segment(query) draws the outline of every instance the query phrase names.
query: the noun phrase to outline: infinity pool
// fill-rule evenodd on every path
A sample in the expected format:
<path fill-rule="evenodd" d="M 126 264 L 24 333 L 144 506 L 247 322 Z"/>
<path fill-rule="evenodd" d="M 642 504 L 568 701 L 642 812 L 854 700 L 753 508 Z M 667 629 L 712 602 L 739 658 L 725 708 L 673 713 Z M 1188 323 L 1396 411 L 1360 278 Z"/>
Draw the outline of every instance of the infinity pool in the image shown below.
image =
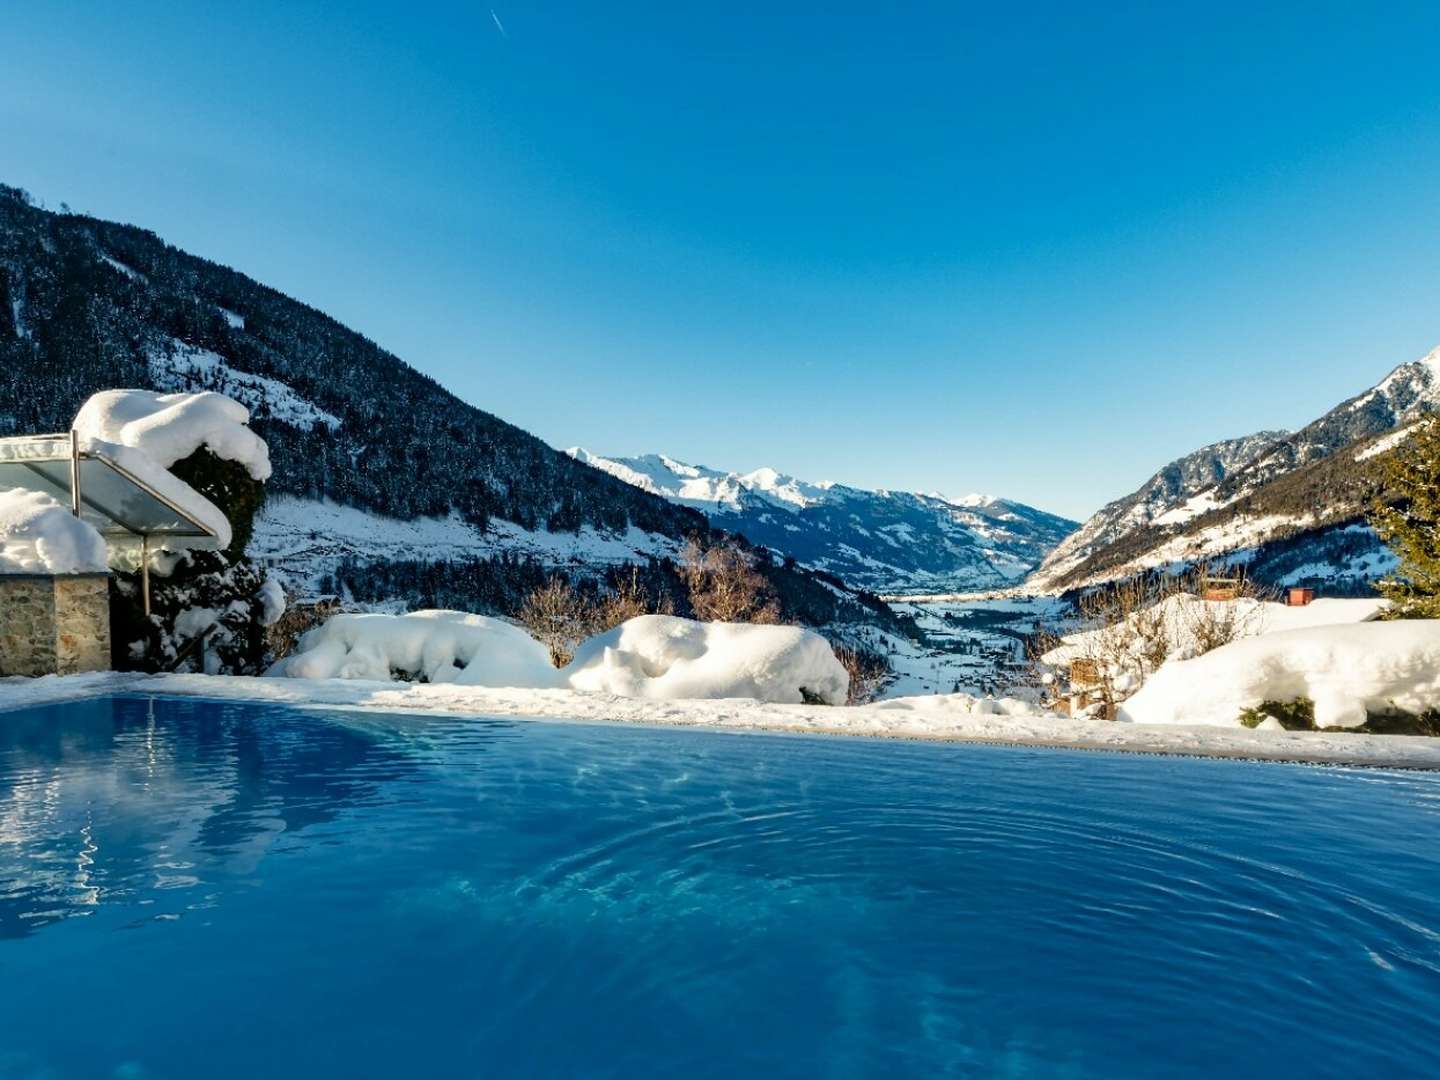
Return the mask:
<path fill-rule="evenodd" d="M 1436 1076 L 1440 1049 L 1440 776 L 1185 759 L 542 723 L 421 718 L 123 697 L 0 714 L 0 1078 L 489 1077 Z"/>

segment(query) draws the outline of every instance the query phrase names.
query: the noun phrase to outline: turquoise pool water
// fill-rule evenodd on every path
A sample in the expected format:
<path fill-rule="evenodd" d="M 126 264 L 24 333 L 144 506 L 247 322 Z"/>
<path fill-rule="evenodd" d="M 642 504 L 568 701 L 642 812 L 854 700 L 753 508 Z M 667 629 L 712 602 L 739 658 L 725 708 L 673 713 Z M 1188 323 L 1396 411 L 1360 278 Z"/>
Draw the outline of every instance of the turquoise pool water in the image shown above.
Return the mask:
<path fill-rule="evenodd" d="M 1436 1076 L 1440 1026 L 1440 776 L 1066 752 L 559 724 L 396 717 L 193 701 L 115 699 L 0 713 L 0 1078 L 402 1077 L 985 1077 Z"/>

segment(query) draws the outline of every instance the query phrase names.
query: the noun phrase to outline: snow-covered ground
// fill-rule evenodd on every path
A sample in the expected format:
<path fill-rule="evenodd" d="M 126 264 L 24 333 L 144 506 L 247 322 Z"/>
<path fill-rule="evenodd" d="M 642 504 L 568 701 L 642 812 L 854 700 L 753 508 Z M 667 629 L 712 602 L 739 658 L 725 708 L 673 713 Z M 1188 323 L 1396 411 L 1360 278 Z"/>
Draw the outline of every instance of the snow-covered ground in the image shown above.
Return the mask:
<path fill-rule="evenodd" d="M 1004 693 L 1022 682 L 1028 662 L 1024 650 L 1024 640 L 1039 624 L 1053 632 L 1072 609 L 1058 598 L 1025 596 L 1011 593 L 993 593 L 984 595 L 956 595 L 891 602 L 896 611 L 912 617 L 936 646 L 928 648 L 903 640 L 894 641 L 889 656 L 898 678 L 884 690 L 886 697 L 949 693 L 957 689 L 969 693 Z"/>
<path fill-rule="evenodd" d="M 216 353 L 172 339 L 169 349 L 151 354 L 149 365 L 151 374 L 157 385 L 167 389 L 181 390 L 200 389 L 217 392 L 242 403 L 251 409 L 257 417 L 273 418 L 299 430 L 310 431 L 318 424 L 334 430 L 342 426 L 339 418 L 315 405 L 282 381 L 241 371 L 230 366 L 224 358 Z M 233 313 L 220 309 L 232 326 L 243 327 L 243 319 Z"/>
<path fill-rule="evenodd" d="M 401 520 L 330 502 L 280 495 L 269 498 L 258 517 L 248 553 L 253 559 L 283 572 L 292 585 L 310 587 L 346 557 L 368 560 L 444 560 L 491 557 L 502 553 L 528 555 L 549 566 L 580 564 L 591 566 L 632 562 L 650 555 L 678 557 L 679 541 L 631 527 L 625 533 L 607 534 L 587 527 L 576 533 L 553 533 L 542 530 L 530 531 L 498 518 L 484 531 L 456 516 Z"/>
<path fill-rule="evenodd" d="M 667 725 L 731 731 L 763 731 L 864 736 L 1242 758 L 1264 760 L 1440 769 L 1440 739 L 1360 734 L 1258 731 L 1201 726 L 1132 724 L 1077 720 L 1037 712 L 1025 704 L 955 695 L 900 699 L 858 708 L 768 704 L 752 700 L 678 701 L 643 699 L 559 689 L 532 690 L 337 680 L 272 679 L 189 675 L 154 676 L 109 674 L 0 680 L 0 724 L 8 710 L 108 694 L 133 693 L 282 703 L 303 708 L 376 710 L 401 713 Z"/>

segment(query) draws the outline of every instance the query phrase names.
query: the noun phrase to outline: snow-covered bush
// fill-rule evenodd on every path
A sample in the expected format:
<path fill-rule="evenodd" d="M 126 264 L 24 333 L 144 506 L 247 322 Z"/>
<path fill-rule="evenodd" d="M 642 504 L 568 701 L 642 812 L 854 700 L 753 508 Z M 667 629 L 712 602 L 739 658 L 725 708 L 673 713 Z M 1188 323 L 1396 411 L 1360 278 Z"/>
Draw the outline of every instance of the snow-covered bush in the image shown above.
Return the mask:
<path fill-rule="evenodd" d="M 1382 606 L 1379 600 L 1322 599 L 1305 606 L 1293 607 L 1248 595 L 1225 600 L 1205 599 L 1186 589 L 1165 583 L 1181 580 L 1172 578 L 1149 583 L 1128 583 L 1111 590 L 1104 601 L 1094 601 L 1084 610 L 1089 626 L 1067 635 L 1040 657 L 1041 670 L 1052 673 L 1052 692 L 1108 716 L 1167 662 L 1194 658 L 1236 641 L 1286 629 L 1357 622 L 1374 618 Z"/>
<path fill-rule="evenodd" d="M 248 427 L 249 409 L 235 400 L 214 392 L 162 394 L 138 389 L 107 390 L 91 396 L 79 410 L 71 427 L 83 439 L 92 439 L 137 449 L 165 470 L 205 447 L 219 459 L 240 463 L 254 480 L 264 483 L 272 472 L 266 443 Z"/>
<path fill-rule="evenodd" d="M 632 619 L 581 644 L 572 663 L 558 672 L 550 663 L 548 648 L 517 627 L 496 618 L 446 611 L 427 611 L 404 615 L 342 614 L 303 635 L 294 653 L 273 665 L 267 675 L 289 677 L 419 681 L 495 687 L 564 688 L 654 699 L 752 698 L 767 702 L 845 704 L 849 676 L 821 636 L 797 627 L 701 622 L 653 614 Z"/>
<path fill-rule="evenodd" d="M 561 676 L 551 664 L 546 648 L 522 630 L 499 619 L 451 611 L 424 611 L 404 615 L 341 614 L 303 635 L 294 653 L 274 665 L 267 674 L 287 677 L 418 681 L 499 687 L 545 688 L 561 685 Z"/>
<path fill-rule="evenodd" d="M 69 508 L 47 494 L 23 489 L 0 490 L 0 574 L 68 574 L 105 572 L 107 552 L 104 540 L 94 528 L 74 516 Z"/>
<path fill-rule="evenodd" d="M 746 698 L 785 703 L 818 702 L 833 705 L 846 704 L 849 676 L 824 637 L 799 627 L 715 622 L 704 623 L 672 616 L 650 615 L 632 619 L 582 644 L 564 674 L 573 688 L 632 697 L 671 699 Z"/>
<path fill-rule="evenodd" d="M 1137 723 L 1241 726 L 1243 712 L 1269 702 L 1292 703 L 1303 697 L 1313 702 L 1314 724 L 1320 728 L 1354 728 L 1366 724 L 1368 717 L 1396 714 L 1419 715 L 1440 706 L 1440 622 L 1426 619 L 1312 627 L 1272 633 L 1236 642 L 1193 659 L 1167 662 L 1120 710 L 1120 719 Z"/>
<path fill-rule="evenodd" d="M 83 404 L 72 425 L 83 446 L 105 453 L 161 491 L 218 535 L 214 543 L 173 542 L 150 550 L 152 610 L 148 617 L 143 611 L 139 544 L 113 546 L 112 630 L 117 666 L 154 670 L 169 668 L 193 653 L 192 667 L 212 673 L 250 674 L 262 671 L 266 660 L 266 630 L 283 612 L 283 592 L 243 554 L 264 497 L 263 482 L 272 472 L 266 443 L 248 427 L 249 411 L 240 403 L 213 392 L 164 394 L 130 389 L 99 392 Z"/>
<path fill-rule="evenodd" d="M 112 635 L 117 647 L 116 666 L 152 671 L 172 668 L 183 654 L 188 658 L 185 667 L 211 674 L 258 674 L 264 670 L 267 653 L 267 629 L 284 611 L 283 593 L 268 572 L 245 559 L 232 560 L 223 553 L 199 550 L 181 553 L 168 568 L 168 576 L 152 575 L 152 613 L 144 616 L 138 573 L 116 573 L 112 579 Z"/>

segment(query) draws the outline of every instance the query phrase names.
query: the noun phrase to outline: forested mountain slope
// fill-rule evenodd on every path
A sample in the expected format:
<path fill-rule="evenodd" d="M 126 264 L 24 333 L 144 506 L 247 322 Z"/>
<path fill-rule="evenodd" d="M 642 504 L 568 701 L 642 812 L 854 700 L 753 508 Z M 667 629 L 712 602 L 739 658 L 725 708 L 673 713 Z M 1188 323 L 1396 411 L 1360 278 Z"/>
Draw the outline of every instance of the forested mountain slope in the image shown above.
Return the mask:
<path fill-rule="evenodd" d="M 387 587 L 406 602 L 506 595 L 547 567 L 606 570 L 621 561 L 673 555 L 687 536 L 712 533 L 704 515 L 644 491 L 558 452 L 534 436 L 462 400 L 363 336 L 310 307 L 226 267 L 179 250 L 145 229 L 41 208 L 19 189 L 0 186 L 0 435 L 65 430 L 82 402 L 99 389 L 218 390 L 246 403 L 276 465 L 251 551 L 308 583 L 353 584 L 356 595 L 372 601 Z M 778 563 L 765 566 L 778 594 L 808 618 L 847 617 L 897 626 L 894 614 L 873 598 Z M 436 578 L 424 565 L 438 560 L 464 567 L 452 578 L 485 583 L 470 590 L 409 587 Z"/>

